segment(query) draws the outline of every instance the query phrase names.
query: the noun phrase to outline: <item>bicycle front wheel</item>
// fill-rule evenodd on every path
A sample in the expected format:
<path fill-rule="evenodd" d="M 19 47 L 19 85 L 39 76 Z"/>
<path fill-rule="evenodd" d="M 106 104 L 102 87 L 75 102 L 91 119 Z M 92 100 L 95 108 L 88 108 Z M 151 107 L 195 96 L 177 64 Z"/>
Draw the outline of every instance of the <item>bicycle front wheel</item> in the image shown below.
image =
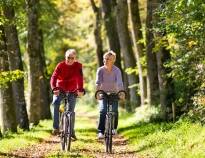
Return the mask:
<path fill-rule="evenodd" d="M 72 127 L 72 115 L 70 112 L 67 116 L 67 129 L 66 127 L 67 131 L 67 135 L 66 146 L 66 151 L 70 151 L 71 145 L 71 141 Z"/>
<path fill-rule="evenodd" d="M 108 153 L 112 153 L 112 121 L 113 117 L 110 113 L 110 115 L 107 115 L 106 118 L 106 125 L 105 134 L 105 138 L 106 152 Z"/>
<path fill-rule="evenodd" d="M 61 148 L 64 152 L 64 150 L 66 151 L 70 151 L 71 141 L 71 116 L 72 115 L 63 113 L 61 120 L 61 128 L 62 132 L 61 133 Z"/>
<path fill-rule="evenodd" d="M 65 150 L 66 143 L 67 141 L 66 134 L 65 130 L 66 132 L 65 128 L 66 130 L 66 121 L 67 123 L 65 114 L 64 112 L 61 116 L 60 128 L 61 132 L 60 137 L 61 141 L 60 139 L 61 145 L 61 149 L 64 150 Z"/>

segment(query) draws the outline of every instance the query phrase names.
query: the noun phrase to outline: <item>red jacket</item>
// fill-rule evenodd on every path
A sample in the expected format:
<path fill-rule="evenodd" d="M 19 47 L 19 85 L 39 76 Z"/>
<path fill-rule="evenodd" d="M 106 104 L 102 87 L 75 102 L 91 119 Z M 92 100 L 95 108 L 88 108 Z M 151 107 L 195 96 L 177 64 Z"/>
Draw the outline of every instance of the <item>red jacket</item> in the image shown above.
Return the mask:
<path fill-rule="evenodd" d="M 75 89 L 83 90 L 83 77 L 82 68 L 82 64 L 78 62 L 75 62 L 71 65 L 67 65 L 64 60 L 63 62 L 60 62 L 56 67 L 51 77 L 50 84 L 52 89 L 56 87 L 59 87 L 63 89 L 63 90 L 69 92 L 77 90 Z"/>

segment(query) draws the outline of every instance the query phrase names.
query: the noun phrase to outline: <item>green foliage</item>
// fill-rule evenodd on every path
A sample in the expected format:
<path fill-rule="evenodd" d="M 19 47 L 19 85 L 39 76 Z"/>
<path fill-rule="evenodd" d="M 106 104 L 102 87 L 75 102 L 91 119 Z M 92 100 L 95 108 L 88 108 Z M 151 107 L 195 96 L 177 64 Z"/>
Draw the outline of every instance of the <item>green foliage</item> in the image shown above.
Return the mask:
<path fill-rule="evenodd" d="M 199 157 L 204 157 L 205 155 L 204 149 L 205 143 L 205 128 L 199 124 L 190 122 L 189 119 L 182 119 L 176 123 L 145 123 L 137 124 L 129 123 L 119 129 L 120 133 L 126 136 L 129 141 L 131 149 L 137 152 L 139 157 L 147 157 L 168 158 L 166 157 L 173 158 L 180 158 L 184 157 L 188 158 Z"/>
<path fill-rule="evenodd" d="M 161 42 L 159 45 L 168 47 L 166 48 L 170 50 L 171 56 L 171 60 L 165 65 L 172 70 L 168 77 L 174 78 L 173 79 L 175 95 L 175 101 L 178 105 L 182 105 L 189 104 L 193 101 L 191 99 L 197 91 L 200 91 L 202 85 L 205 81 L 205 65 L 204 67 L 205 59 L 204 50 L 205 40 L 205 27 L 204 29 L 205 21 L 205 2 L 202 0 L 170 0 L 166 3 L 164 3 L 157 13 L 160 17 L 160 21 L 155 26 L 155 32 L 165 35 L 162 40 L 167 42 Z"/>
<path fill-rule="evenodd" d="M 201 91 L 195 94 L 193 98 L 191 99 L 193 99 L 193 103 L 194 105 L 187 114 L 183 115 L 189 118 L 192 122 L 200 122 L 203 126 L 205 123 L 205 91 L 203 91 L 205 90 Z"/>
<path fill-rule="evenodd" d="M 4 71 L 0 72 L 0 88 L 5 87 L 6 87 L 9 82 L 11 82 L 15 81 L 24 77 L 24 72 L 19 70 L 14 70 L 16 71 Z"/>
<path fill-rule="evenodd" d="M 136 118 L 136 123 L 144 122 L 148 122 L 146 123 L 159 119 L 160 108 L 158 107 L 148 105 L 144 105 L 144 106 L 137 107 L 135 111 L 137 112 L 135 112 Z"/>

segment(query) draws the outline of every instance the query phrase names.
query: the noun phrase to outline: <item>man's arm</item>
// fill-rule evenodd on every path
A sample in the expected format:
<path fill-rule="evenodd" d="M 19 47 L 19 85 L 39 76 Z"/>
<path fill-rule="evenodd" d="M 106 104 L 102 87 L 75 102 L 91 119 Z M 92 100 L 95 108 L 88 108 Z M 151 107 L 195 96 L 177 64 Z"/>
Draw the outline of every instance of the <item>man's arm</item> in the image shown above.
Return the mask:
<path fill-rule="evenodd" d="M 55 69 L 51 77 L 50 82 L 51 89 L 55 88 L 56 87 L 56 83 L 58 78 L 58 76 L 60 72 L 60 64 L 58 64 Z"/>
<path fill-rule="evenodd" d="M 77 77 L 77 83 L 78 85 L 77 86 L 79 90 L 83 90 L 83 75 L 82 64 L 79 63 L 79 65 Z"/>

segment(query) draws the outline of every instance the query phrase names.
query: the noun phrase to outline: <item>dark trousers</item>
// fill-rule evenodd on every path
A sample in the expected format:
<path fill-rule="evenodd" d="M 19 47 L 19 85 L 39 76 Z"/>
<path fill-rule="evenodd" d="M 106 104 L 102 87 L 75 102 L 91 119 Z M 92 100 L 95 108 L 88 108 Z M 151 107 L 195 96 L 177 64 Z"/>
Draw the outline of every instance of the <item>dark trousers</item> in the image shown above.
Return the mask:
<path fill-rule="evenodd" d="M 103 133 L 104 135 L 105 127 L 105 122 L 107 110 L 107 99 L 102 99 L 104 100 L 100 100 L 99 103 L 100 114 L 99 118 L 98 129 L 98 133 Z M 118 101 L 114 101 L 110 104 L 112 104 L 112 111 L 113 111 L 115 115 L 114 124 L 114 129 L 117 129 L 118 123 Z"/>

